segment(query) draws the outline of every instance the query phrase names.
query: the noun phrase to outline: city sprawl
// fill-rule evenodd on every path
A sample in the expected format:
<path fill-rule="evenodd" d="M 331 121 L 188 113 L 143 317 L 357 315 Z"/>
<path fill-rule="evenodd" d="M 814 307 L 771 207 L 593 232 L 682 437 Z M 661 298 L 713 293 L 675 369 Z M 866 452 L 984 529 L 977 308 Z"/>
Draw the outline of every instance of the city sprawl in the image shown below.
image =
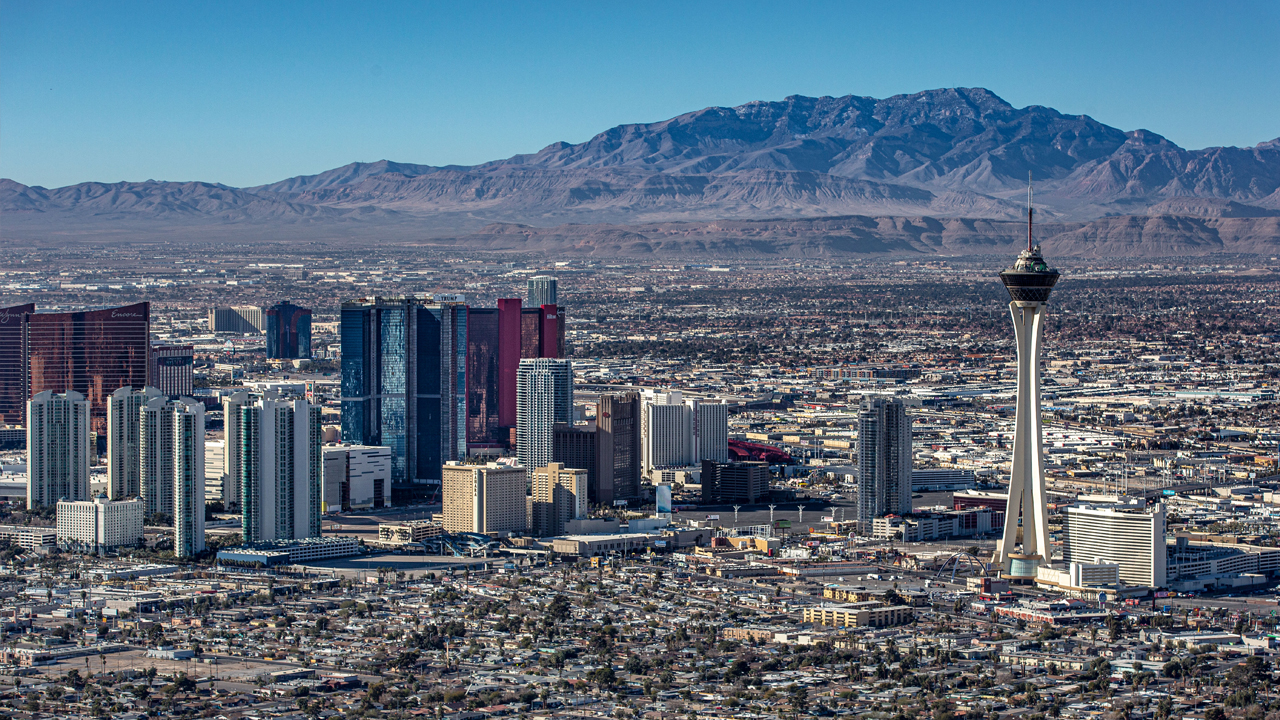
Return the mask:
<path fill-rule="evenodd" d="M 9 717 L 408 718 L 858 718 L 862 720 L 1105 718 L 1109 720 L 1275 720 L 1280 493 L 1280 258 L 1261 256 L 1094 260 L 1060 257 L 1030 241 L 1019 255 L 902 258 L 630 259 L 512 255 L 387 244 L 110 244 L 0 250 L 0 712 Z"/>

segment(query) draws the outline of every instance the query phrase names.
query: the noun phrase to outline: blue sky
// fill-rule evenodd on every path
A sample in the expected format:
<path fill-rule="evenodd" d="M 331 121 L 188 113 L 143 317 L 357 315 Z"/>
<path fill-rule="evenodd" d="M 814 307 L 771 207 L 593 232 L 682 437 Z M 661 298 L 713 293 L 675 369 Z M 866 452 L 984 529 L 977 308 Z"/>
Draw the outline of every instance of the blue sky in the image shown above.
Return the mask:
<path fill-rule="evenodd" d="M 168 2 L 9 0 L 0 5 L 0 176 L 49 188 L 83 181 L 202 180 L 246 187 L 355 162 L 385 159 L 430 164 L 471 164 L 537 150 L 556 140 L 579 142 L 616 124 L 659 120 L 703 107 L 782 98 L 790 94 L 884 96 L 950 86 L 986 86 L 1016 106 L 1047 105 L 1069 114 L 1083 113 L 1123 129 L 1148 128 L 1185 147 L 1251 145 L 1280 136 L 1280 2 L 934 3 L 886 2 L 487 2 Z"/>

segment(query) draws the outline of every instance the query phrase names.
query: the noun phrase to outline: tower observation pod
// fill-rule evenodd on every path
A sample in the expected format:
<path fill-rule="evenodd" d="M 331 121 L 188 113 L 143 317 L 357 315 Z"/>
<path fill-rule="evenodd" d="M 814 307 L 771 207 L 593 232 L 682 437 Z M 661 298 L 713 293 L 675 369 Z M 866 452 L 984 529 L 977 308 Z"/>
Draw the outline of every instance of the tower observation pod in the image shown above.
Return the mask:
<path fill-rule="evenodd" d="M 1000 277 L 1010 296 L 1009 308 L 1015 331 L 1018 363 L 1015 426 L 1011 473 L 1003 536 L 998 543 L 993 561 L 1000 566 L 1002 576 L 1014 580 L 1034 580 L 1038 567 L 1052 562 L 1047 519 L 1048 514 L 1043 449 L 1041 411 L 1041 374 L 1040 363 L 1044 320 L 1049 296 L 1060 275 L 1043 260 L 1040 247 L 1032 242 L 1032 210 L 1029 206 L 1027 249 L 1020 252 L 1013 266 L 1001 272 Z"/>

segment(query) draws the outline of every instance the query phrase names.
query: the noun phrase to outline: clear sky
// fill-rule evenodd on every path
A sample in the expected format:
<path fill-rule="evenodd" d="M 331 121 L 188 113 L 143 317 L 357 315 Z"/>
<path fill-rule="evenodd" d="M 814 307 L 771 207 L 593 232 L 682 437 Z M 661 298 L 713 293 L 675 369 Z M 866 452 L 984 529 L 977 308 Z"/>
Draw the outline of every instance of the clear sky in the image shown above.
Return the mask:
<path fill-rule="evenodd" d="M 289 2 L 285 0 L 178 2 L 7 0 L 0 4 L 0 176 L 47 188 L 85 181 L 204 180 L 243 187 L 321 171 L 352 162 L 384 159 L 427 164 L 472 164 L 539 149 L 554 141 L 580 142 L 616 124 L 660 120 L 702 107 L 782 98 L 790 94 L 886 96 L 942 87 L 982 85 L 1019 107 L 1035 104 L 1087 115 L 1125 130 L 1146 127 L 1187 148 L 1254 144 L 1280 136 L 1280 2 L 1027 2 L 1015 3 L 811 2 L 558 2 Z"/>

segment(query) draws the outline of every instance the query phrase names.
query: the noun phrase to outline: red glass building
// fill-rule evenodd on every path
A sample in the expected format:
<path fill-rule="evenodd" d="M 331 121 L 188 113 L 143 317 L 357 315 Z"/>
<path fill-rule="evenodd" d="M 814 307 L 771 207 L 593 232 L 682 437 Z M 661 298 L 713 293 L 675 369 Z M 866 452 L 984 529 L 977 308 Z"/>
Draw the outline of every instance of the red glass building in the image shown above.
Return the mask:
<path fill-rule="evenodd" d="M 127 386 L 140 388 L 148 385 L 149 353 L 149 303 L 143 302 L 128 306 L 92 311 L 64 313 L 32 313 L 24 315 L 23 342 L 25 346 L 28 384 L 26 393 L 30 396 L 45 390 L 61 393 L 72 390 L 83 394 L 90 403 L 90 429 L 105 436 L 107 399 L 117 389 Z"/>
<path fill-rule="evenodd" d="M 507 444 L 516 423 L 516 389 L 519 361 L 525 358 L 563 358 L 565 354 L 563 314 L 556 305 L 545 305 L 540 308 L 523 308 L 521 298 L 510 298 L 497 300 L 498 308 L 468 308 L 467 409 L 467 440 L 473 444 L 499 443 Z"/>
<path fill-rule="evenodd" d="M 30 396 L 27 390 L 27 379 L 24 347 L 23 342 L 23 321 L 26 314 L 36 312 L 34 303 L 0 309 L 0 425 L 25 425 L 26 403 Z"/>

